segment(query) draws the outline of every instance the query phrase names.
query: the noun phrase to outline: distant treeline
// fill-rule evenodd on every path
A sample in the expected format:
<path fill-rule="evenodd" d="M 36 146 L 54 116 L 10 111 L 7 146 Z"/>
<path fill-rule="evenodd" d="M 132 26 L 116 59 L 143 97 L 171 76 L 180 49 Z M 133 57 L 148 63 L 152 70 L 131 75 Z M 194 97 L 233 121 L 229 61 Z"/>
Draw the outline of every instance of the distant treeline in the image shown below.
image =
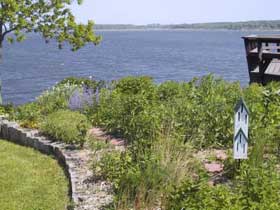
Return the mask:
<path fill-rule="evenodd" d="M 155 24 L 143 25 L 121 24 L 97 24 L 94 28 L 101 30 L 118 30 L 133 29 L 137 30 L 142 29 L 201 29 L 218 30 L 218 29 L 237 30 L 280 30 L 280 20 L 275 20 L 271 21 L 257 21 L 235 22 L 222 22 L 206 23 L 184 24 L 175 24 L 167 25 Z"/>

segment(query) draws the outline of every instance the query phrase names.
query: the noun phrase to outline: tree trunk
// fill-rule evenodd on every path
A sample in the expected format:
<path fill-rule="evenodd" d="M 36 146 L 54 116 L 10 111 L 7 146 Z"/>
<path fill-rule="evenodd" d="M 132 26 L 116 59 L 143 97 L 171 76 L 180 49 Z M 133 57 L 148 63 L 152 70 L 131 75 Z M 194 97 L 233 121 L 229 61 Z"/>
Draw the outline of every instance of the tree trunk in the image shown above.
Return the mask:
<path fill-rule="evenodd" d="M 3 43 L 4 39 L 3 28 L 3 24 L 1 20 L 0 22 L 0 66 L 3 62 Z M 1 75 L 1 71 L 0 73 Z"/>
<path fill-rule="evenodd" d="M 3 63 L 3 43 L 4 39 L 3 30 L 3 22 L 1 19 L 0 24 L 0 68 Z M 3 101 L 2 100 L 2 76 L 1 67 L 0 69 L 0 104 L 1 106 Z"/>
<path fill-rule="evenodd" d="M 0 38 L 0 66 L 3 62 L 3 45 L 1 40 L 1 36 Z M 1 75 L 1 71 L 0 73 Z"/>
<path fill-rule="evenodd" d="M 0 38 L 0 68 L 3 63 L 3 43 L 2 45 L 3 41 L 1 35 Z M 2 105 L 2 77 L 1 79 L 2 75 L 1 75 L 2 73 L 0 69 L 0 105 Z"/>

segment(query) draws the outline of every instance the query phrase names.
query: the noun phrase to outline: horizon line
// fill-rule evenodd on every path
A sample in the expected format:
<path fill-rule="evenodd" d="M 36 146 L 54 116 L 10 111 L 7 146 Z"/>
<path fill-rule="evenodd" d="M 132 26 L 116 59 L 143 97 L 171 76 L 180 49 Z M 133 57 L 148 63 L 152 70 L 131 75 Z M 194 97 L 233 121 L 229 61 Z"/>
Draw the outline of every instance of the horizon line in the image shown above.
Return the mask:
<path fill-rule="evenodd" d="M 194 22 L 190 23 L 186 22 L 176 23 L 148 23 L 144 24 L 130 23 L 98 23 L 94 21 L 95 23 L 95 25 L 128 25 L 139 26 L 156 25 L 180 25 L 187 24 L 185 25 L 202 24 L 209 24 L 226 23 L 238 23 L 255 22 L 265 22 L 280 21 L 280 19 L 265 19 L 259 20 L 261 19 L 257 19 L 255 20 L 248 20 L 230 21 L 221 21 L 203 22 Z"/>

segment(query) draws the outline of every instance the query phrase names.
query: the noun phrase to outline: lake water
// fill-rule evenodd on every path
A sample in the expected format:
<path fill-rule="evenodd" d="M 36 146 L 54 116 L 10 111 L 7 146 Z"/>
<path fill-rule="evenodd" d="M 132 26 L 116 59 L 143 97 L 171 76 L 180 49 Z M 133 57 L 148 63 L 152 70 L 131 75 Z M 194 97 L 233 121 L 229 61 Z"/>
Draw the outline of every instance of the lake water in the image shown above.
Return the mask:
<path fill-rule="evenodd" d="M 3 98 L 5 103 L 10 102 L 18 104 L 34 100 L 42 91 L 53 85 L 58 81 L 69 76 L 80 76 L 84 77 L 93 76 L 97 79 L 106 80 L 117 79 L 129 75 L 148 75 L 153 77 L 157 83 L 168 80 L 184 81 L 188 81 L 195 77 L 199 77 L 211 73 L 221 77 L 229 81 L 239 81 L 243 85 L 248 84 L 248 74 L 243 41 L 240 36 L 257 33 L 264 34 L 260 32 L 232 31 L 100 31 L 96 33 L 103 35 L 103 40 L 101 44 L 97 46 L 90 45 L 83 48 L 77 52 L 71 52 L 67 47 L 62 50 L 58 50 L 55 43 L 45 44 L 43 40 L 37 35 L 31 35 L 25 42 L 9 45 L 5 43 L 4 50 L 4 61 L 0 68 L 3 85 Z"/>

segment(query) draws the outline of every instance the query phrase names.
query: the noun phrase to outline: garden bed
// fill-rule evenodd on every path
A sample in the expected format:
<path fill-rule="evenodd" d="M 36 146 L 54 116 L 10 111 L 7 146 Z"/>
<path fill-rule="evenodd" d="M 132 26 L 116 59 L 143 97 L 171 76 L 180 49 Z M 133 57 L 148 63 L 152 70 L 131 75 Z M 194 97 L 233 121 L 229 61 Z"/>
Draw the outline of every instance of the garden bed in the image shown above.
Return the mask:
<path fill-rule="evenodd" d="M 189 82 L 178 82 L 168 81 L 157 85 L 150 77 L 129 77 L 116 81 L 105 83 L 85 79 L 69 78 L 64 80 L 51 89 L 45 92 L 35 101 L 15 108 L 7 106 L 2 109 L 9 114 L 9 118 L 18 122 L 22 127 L 35 128 L 48 137 L 53 145 L 73 144 L 72 148 L 76 148 L 77 153 L 87 150 L 93 156 L 87 163 L 92 183 L 101 180 L 112 183 L 114 202 L 107 208 L 120 210 L 135 209 L 170 209 L 174 210 L 188 208 L 195 210 L 240 209 L 269 209 L 274 210 L 280 208 L 280 177 L 279 173 L 280 157 L 279 125 L 280 119 L 280 83 L 271 83 L 264 87 L 256 84 L 245 87 L 241 87 L 239 83 L 230 83 L 211 75 L 198 79 L 196 78 Z M 241 98 L 245 99 L 250 112 L 249 142 L 248 159 L 238 164 L 233 159 L 232 155 L 234 107 Z M 107 142 L 120 146 L 118 150 L 110 148 Z M 81 203 L 85 203 L 82 195 L 74 197 Z M 89 183 L 84 180 L 80 184 Z M 89 195 L 88 199 L 95 199 Z M 112 135 L 116 138 L 107 138 Z M 71 189 L 76 189 L 74 184 Z M 80 166 L 86 166 L 83 162 Z"/>

